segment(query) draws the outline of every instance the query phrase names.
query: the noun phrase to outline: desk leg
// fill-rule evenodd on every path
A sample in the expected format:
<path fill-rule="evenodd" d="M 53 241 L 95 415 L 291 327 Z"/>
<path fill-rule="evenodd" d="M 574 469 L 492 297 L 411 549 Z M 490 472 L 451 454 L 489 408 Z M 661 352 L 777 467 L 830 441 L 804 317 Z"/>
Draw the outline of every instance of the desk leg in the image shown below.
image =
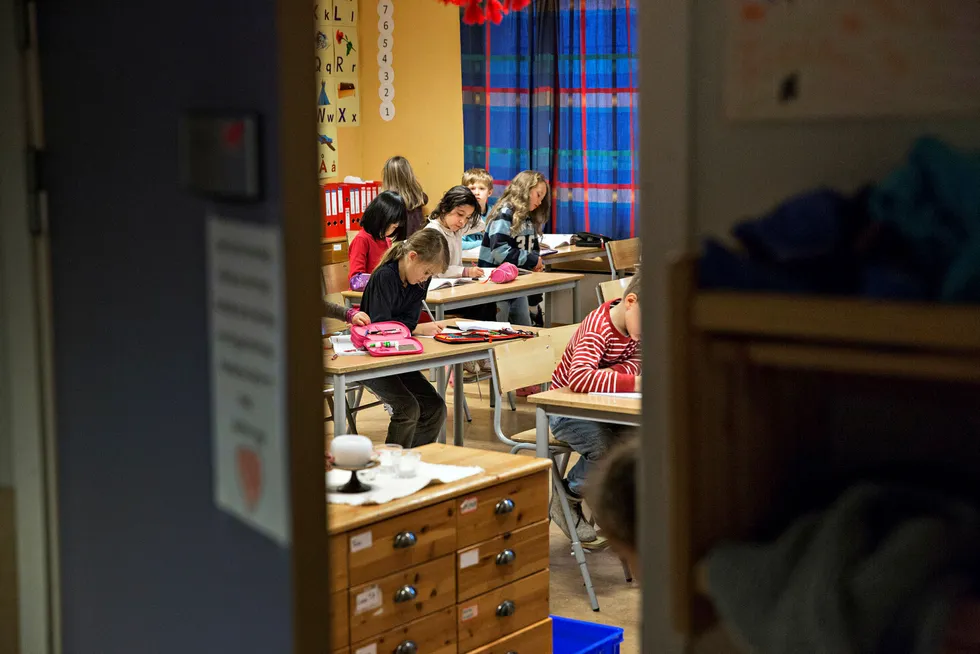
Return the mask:
<path fill-rule="evenodd" d="M 434 308 L 435 315 L 434 317 L 437 322 L 445 319 L 445 311 L 443 305 L 439 304 L 441 305 L 436 305 L 435 310 Z"/>
<path fill-rule="evenodd" d="M 549 458 L 549 423 L 546 411 L 542 406 L 537 406 L 536 411 L 536 449 L 535 447 L 536 456 L 540 458 Z"/>
<path fill-rule="evenodd" d="M 453 365 L 454 389 L 454 446 L 464 446 L 464 416 L 465 412 L 464 403 L 464 386 L 462 382 L 463 374 L 463 365 L 461 363 Z"/>
<path fill-rule="evenodd" d="M 554 304 L 553 299 L 553 292 L 549 292 L 545 294 L 545 307 L 544 326 L 549 329 L 552 325 L 553 317 L 553 308 Z"/>
<path fill-rule="evenodd" d="M 333 375 L 334 402 L 334 435 L 343 435 L 347 433 L 347 407 L 346 380 L 345 375 Z"/>
<path fill-rule="evenodd" d="M 447 378 L 447 366 L 440 366 L 436 368 L 436 387 L 437 391 L 444 400 L 446 396 L 448 383 Z M 441 429 L 438 441 L 444 445 L 446 442 L 446 427 L 444 423 Z M 455 385 L 460 383 L 458 379 L 454 379 L 454 385 Z"/>
<path fill-rule="evenodd" d="M 581 314 L 581 300 L 579 290 L 580 292 L 580 282 L 576 282 L 575 286 L 572 289 L 572 322 L 577 323 L 581 322 L 583 318 Z"/>

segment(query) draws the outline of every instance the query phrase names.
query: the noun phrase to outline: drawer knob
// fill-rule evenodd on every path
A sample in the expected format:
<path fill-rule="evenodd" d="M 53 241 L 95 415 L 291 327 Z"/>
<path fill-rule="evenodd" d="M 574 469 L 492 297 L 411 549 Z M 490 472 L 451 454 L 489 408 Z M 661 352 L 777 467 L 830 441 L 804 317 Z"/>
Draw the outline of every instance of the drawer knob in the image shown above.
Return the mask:
<path fill-rule="evenodd" d="M 412 641 L 408 640 L 398 645 L 394 650 L 394 654 L 417 654 L 418 650 L 417 644 Z"/>
<path fill-rule="evenodd" d="M 503 515 L 508 514 L 514 511 L 515 507 L 513 500 L 506 498 L 501 500 L 496 504 L 495 509 L 495 514 L 499 515 Z"/>
<path fill-rule="evenodd" d="M 507 549 L 498 554 L 496 558 L 496 563 L 498 566 L 509 565 L 513 563 L 516 559 L 516 554 L 513 550 Z"/>
<path fill-rule="evenodd" d="M 510 600 L 505 600 L 496 608 L 496 617 L 501 618 L 513 616 L 516 611 L 516 606 L 514 602 Z"/>
<path fill-rule="evenodd" d="M 414 587 L 407 585 L 401 588 L 395 593 L 394 602 L 397 603 L 403 603 L 413 601 L 417 596 L 417 592 Z"/>
<path fill-rule="evenodd" d="M 393 545 L 395 549 L 406 549 L 415 546 L 417 543 L 417 536 L 412 532 L 401 532 L 396 535 L 394 539 Z"/>

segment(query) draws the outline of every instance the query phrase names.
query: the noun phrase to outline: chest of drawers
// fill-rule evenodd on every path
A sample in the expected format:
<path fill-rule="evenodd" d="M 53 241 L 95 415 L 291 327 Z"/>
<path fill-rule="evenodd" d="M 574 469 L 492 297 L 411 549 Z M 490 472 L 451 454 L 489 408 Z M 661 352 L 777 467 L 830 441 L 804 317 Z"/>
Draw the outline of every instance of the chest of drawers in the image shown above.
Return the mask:
<path fill-rule="evenodd" d="M 485 472 L 451 484 L 429 486 L 415 495 L 378 506 L 327 506 L 330 543 L 331 642 L 334 654 L 461 654 L 466 652 L 535 654 L 551 650 L 551 628 L 549 616 L 548 519 L 550 461 L 441 445 L 430 445 L 418 449 L 424 461 L 441 464 L 479 466 Z"/>

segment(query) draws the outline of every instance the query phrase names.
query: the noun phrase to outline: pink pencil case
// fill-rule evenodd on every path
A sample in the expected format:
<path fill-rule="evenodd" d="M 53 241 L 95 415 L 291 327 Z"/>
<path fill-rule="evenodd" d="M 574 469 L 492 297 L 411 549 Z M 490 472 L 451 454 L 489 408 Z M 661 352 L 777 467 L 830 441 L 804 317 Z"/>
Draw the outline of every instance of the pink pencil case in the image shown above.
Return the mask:
<path fill-rule="evenodd" d="M 369 355 L 377 357 L 418 354 L 423 352 L 423 346 L 421 342 L 412 336 L 410 330 L 402 323 L 390 321 L 386 322 L 371 323 L 365 326 L 352 326 L 351 331 L 351 341 L 355 347 L 365 350 Z"/>

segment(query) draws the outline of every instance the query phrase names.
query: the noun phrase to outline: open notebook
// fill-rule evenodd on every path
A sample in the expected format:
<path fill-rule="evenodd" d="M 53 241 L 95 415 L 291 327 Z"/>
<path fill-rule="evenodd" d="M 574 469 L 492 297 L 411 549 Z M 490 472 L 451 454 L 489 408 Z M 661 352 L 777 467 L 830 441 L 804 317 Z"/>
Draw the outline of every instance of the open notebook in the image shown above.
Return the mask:
<path fill-rule="evenodd" d="M 477 278 L 459 277 L 461 278 L 433 278 L 430 283 L 428 291 L 432 291 L 442 288 L 448 288 L 466 284 L 481 283 L 487 281 L 495 268 L 483 268 L 484 273 L 481 277 Z M 532 274 L 532 271 L 519 269 L 519 276 Z"/>

